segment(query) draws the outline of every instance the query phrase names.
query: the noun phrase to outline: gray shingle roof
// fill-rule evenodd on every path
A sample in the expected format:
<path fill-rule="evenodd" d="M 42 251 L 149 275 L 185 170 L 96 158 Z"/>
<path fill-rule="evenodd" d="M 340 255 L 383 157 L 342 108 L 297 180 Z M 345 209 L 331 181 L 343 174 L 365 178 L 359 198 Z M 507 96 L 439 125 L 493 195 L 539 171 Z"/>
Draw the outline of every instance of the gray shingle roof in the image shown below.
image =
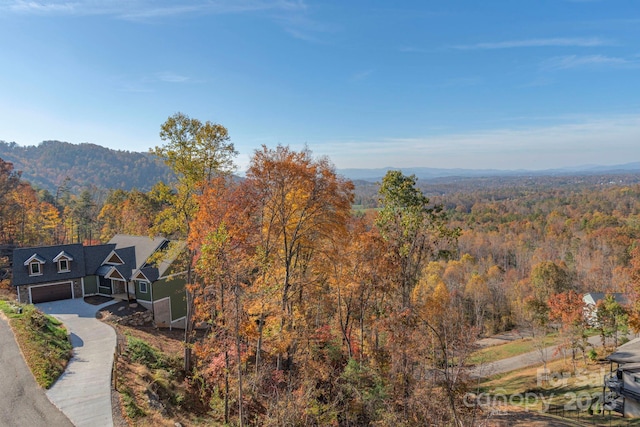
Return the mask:
<path fill-rule="evenodd" d="M 151 238 L 143 236 L 116 235 L 106 244 L 85 247 L 81 244 L 71 244 L 40 247 L 20 248 L 14 250 L 13 286 L 16 286 L 76 279 L 92 275 L 104 276 L 113 266 L 102 266 L 110 253 L 115 252 L 125 264 L 114 266 L 126 280 L 130 280 L 133 274 L 140 269 L 144 269 L 144 274 L 151 281 L 157 280 L 169 266 L 173 260 L 162 260 L 158 266 L 146 264 L 151 256 L 158 250 L 164 249 L 169 242 L 167 239 L 161 237 Z M 43 261 L 42 274 L 37 276 L 29 276 L 29 268 L 23 264 L 36 255 L 39 261 Z M 70 271 L 65 273 L 58 273 L 57 266 L 53 259 L 62 253 L 73 260 L 69 262 Z"/>
<path fill-rule="evenodd" d="M 42 264 L 46 263 L 46 259 L 41 256 L 37 253 L 34 253 L 34 254 L 22 263 L 24 264 L 22 265 L 27 266 L 32 263 L 33 260 Z"/>
<path fill-rule="evenodd" d="M 593 292 L 584 294 L 583 301 L 588 304 L 596 304 L 600 301 L 605 299 L 608 294 L 601 292 Z M 622 305 L 627 305 L 628 301 L 625 294 L 621 293 L 610 293 L 614 296 L 615 301 Z"/>
<path fill-rule="evenodd" d="M 105 260 L 108 255 L 115 249 L 115 244 L 102 244 L 104 245 L 86 246 L 85 249 L 85 260 L 86 270 L 88 274 L 94 274 L 91 272 L 96 272 Z"/>
<path fill-rule="evenodd" d="M 54 262 L 58 262 L 60 259 L 65 258 L 69 260 L 69 261 L 73 261 L 74 259 L 72 255 L 68 253 L 63 250 L 57 255 L 53 259 Z"/>
<path fill-rule="evenodd" d="M 636 363 L 640 362 L 640 338 L 636 338 L 632 340 L 617 348 L 615 352 L 606 357 L 607 360 L 618 363 Z"/>
<path fill-rule="evenodd" d="M 159 268 L 151 267 L 144 267 L 139 271 L 145 276 L 148 281 L 152 282 L 156 281 L 159 277 L 160 273 L 158 269 Z"/>
<path fill-rule="evenodd" d="M 125 264 L 117 265 L 115 266 L 118 271 L 125 279 L 125 280 L 129 281 L 134 271 L 136 270 L 137 260 L 136 248 L 131 246 L 118 248 L 116 244 L 115 252 L 118 256 Z"/>
<path fill-rule="evenodd" d="M 151 238 L 144 236 L 115 235 L 109 242 L 116 244 L 116 252 L 120 254 L 119 250 L 131 247 L 135 248 L 135 252 L 134 256 L 135 262 L 131 272 L 130 271 L 128 277 L 130 277 L 137 271 L 142 269 L 145 276 L 152 282 L 158 279 L 166 270 L 170 265 L 173 259 L 168 260 L 164 258 L 157 266 L 147 264 L 151 256 L 158 250 L 163 250 L 169 244 L 169 240 L 161 237 Z M 129 265 L 128 259 L 122 258 Z M 122 255 L 126 257 L 131 255 Z"/>
<path fill-rule="evenodd" d="M 122 235 L 120 234 L 113 237 L 109 242 L 116 245 L 116 249 L 126 248 L 130 247 L 135 248 L 134 260 L 135 264 L 133 268 L 137 269 L 142 267 L 144 264 L 154 252 L 168 241 L 167 239 L 160 237 L 152 238 L 144 236 L 138 236 Z M 128 260 L 124 260 L 128 265 Z"/>
<path fill-rule="evenodd" d="M 114 266 L 110 265 L 101 265 L 96 271 L 96 275 L 100 276 L 104 276 L 108 274 Z"/>
<path fill-rule="evenodd" d="M 86 269 L 83 244 L 69 244 L 64 245 L 24 248 L 14 249 L 13 258 L 13 286 L 69 280 L 80 278 L 86 276 Z M 29 267 L 23 263 L 35 255 L 39 257 L 45 262 L 41 266 L 42 275 L 32 276 L 29 275 Z M 70 255 L 74 260 L 69 262 L 70 271 L 62 273 L 58 273 L 58 264 L 52 260 L 63 251 Z"/>

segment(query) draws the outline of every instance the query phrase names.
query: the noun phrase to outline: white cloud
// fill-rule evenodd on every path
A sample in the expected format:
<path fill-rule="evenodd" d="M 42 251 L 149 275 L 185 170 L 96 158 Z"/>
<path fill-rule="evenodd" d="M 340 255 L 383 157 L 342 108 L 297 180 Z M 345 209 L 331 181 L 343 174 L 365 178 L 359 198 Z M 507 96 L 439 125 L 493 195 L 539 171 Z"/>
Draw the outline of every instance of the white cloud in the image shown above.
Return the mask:
<path fill-rule="evenodd" d="M 0 11 L 25 14 L 58 15 L 111 15 L 126 19 L 139 19 L 199 13 L 212 14 L 238 13 L 271 10 L 288 11 L 306 10 L 306 5 L 303 0 L 185 0 L 180 2 L 171 0 L 90 0 L 65 1 L 55 0 L 7 0 L 0 2 Z"/>
<path fill-rule="evenodd" d="M 599 55 L 570 55 L 551 58 L 543 62 L 542 69 L 553 70 L 568 69 L 582 67 L 600 67 L 604 66 L 625 67 L 637 67 L 640 63 L 628 60 L 624 58 L 607 56 L 597 54 Z"/>
<path fill-rule="evenodd" d="M 307 31 L 305 31 L 299 28 L 285 27 L 284 30 L 290 35 L 294 38 L 304 41 L 314 43 L 322 43 L 321 39 Z"/>
<path fill-rule="evenodd" d="M 314 43 L 323 43 L 319 35 L 336 31 L 324 24 L 311 20 L 307 15 L 308 7 L 304 0 L 139 0 L 0 0 L 0 13 L 9 13 L 27 15 L 64 16 L 68 15 L 79 16 L 104 16 L 136 22 L 143 22 L 196 15 L 212 15 L 254 13 L 263 13 L 267 18 L 278 22 L 284 31 L 296 39 Z"/>
<path fill-rule="evenodd" d="M 480 85 L 483 81 L 483 79 L 479 77 L 461 77 L 457 78 L 450 78 L 445 80 L 442 84 L 438 85 L 439 87 L 443 87 L 447 88 L 452 87 L 466 87 Z"/>
<path fill-rule="evenodd" d="M 183 76 L 172 72 L 164 71 L 166 72 L 161 72 L 156 74 L 157 79 L 162 82 L 171 83 L 182 83 L 190 81 L 189 77 Z"/>
<path fill-rule="evenodd" d="M 0 4 L 0 10 L 12 11 L 22 13 L 27 13 L 48 14 L 52 13 L 67 14 L 73 14 L 77 10 L 78 4 L 77 2 L 50 2 L 28 1 L 22 1 L 19 0 L 15 1 L 11 1 L 6 4 Z"/>
<path fill-rule="evenodd" d="M 367 79 L 373 72 L 372 68 L 367 70 L 364 70 L 353 74 L 350 79 L 352 81 L 359 81 Z"/>
<path fill-rule="evenodd" d="M 152 18 L 159 17 L 199 13 L 210 14 L 227 14 L 253 12 L 274 10 L 281 11 L 293 11 L 304 10 L 307 6 L 301 1 L 273 0 L 229 0 L 207 1 L 197 1 L 192 0 L 177 3 L 169 2 L 165 7 L 154 2 L 150 2 L 143 1 L 145 7 L 140 7 L 124 13 L 123 12 L 122 17 L 130 19 Z"/>
<path fill-rule="evenodd" d="M 504 49 L 536 47 L 594 47 L 608 45 L 611 43 L 598 37 L 591 37 L 589 38 L 539 38 L 519 40 L 512 40 L 497 42 L 488 42 L 473 44 L 452 46 L 452 48 L 463 50 L 481 50 Z"/>
<path fill-rule="evenodd" d="M 128 83 L 123 85 L 120 89 L 117 89 L 121 92 L 136 93 L 153 93 L 154 91 L 152 89 L 138 85 Z"/>
<path fill-rule="evenodd" d="M 294 38 L 304 41 L 317 44 L 325 44 L 324 35 L 335 33 L 338 31 L 336 27 L 327 23 L 311 19 L 307 13 L 281 13 L 275 19 L 284 30 L 286 32 Z"/>
<path fill-rule="evenodd" d="M 430 52 L 430 50 L 413 46 L 403 46 L 399 48 L 399 51 L 405 53 L 426 53 Z"/>

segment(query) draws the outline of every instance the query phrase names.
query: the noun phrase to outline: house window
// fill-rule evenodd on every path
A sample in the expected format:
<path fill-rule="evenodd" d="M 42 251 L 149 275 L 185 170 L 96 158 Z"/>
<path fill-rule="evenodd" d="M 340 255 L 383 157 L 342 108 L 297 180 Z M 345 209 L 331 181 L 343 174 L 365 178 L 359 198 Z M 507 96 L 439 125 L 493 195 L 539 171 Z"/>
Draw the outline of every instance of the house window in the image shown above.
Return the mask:
<path fill-rule="evenodd" d="M 69 272 L 70 270 L 69 265 L 69 261 L 66 259 L 60 259 L 58 262 L 58 272 L 60 273 L 65 272 Z"/>
<path fill-rule="evenodd" d="M 640 383 L 640 377 L 636 376 L 634 376 L 634 382 L 636 383 Z"/>
<path fill-rule="evenodd" d="M 39 262 L 33 262 L 31 263 L 30 264 L 30 276 L 42 275 L 41 269 L 41 266 Z"/>
<path fill-rule="evenodd" d="M 148 293 L 148 283 L 146 282 L 139 282 L 139 285 L 140 293 Z"/>

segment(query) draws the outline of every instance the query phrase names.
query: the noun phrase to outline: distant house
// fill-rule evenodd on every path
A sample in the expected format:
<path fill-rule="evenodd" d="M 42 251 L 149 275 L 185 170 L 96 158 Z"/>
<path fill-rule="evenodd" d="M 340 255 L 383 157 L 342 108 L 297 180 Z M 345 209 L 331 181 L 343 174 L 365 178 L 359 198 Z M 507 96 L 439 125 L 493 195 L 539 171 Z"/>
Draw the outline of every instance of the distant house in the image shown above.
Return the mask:
<path fill-rule="evenodd" d="M 185 274 L 176 265 L 174 251 L 169 251 L 170 241 L 161 237 L 153 238 L 140 236 L 116 235 L 107 244 L 88 246 L 72 244 L 14 249 L 13 255 L 13 285 L 17 287 L 19 301 L 25 303 L 38 303 L 96 295 L 108 296 L 124 300 L 134 300 L 153 312 L 155 325 L 163 327 L 184 327 L 186 315 Z"/>
<path fill-rule="evenodd" d="M 596 326 L 598 322 L 597 321 L 597 304 L 605 299 L 607 295 L 612 295 L 617 303 L 623 306 L 628 304 L 628 300 L 624 293 L 614 293 L 608 294 L 600 292 L 591 292 L 593 293 L 588 293 L 583 296 L 584 308 L 584 314 L 588 324 L 592 326 Z"/>

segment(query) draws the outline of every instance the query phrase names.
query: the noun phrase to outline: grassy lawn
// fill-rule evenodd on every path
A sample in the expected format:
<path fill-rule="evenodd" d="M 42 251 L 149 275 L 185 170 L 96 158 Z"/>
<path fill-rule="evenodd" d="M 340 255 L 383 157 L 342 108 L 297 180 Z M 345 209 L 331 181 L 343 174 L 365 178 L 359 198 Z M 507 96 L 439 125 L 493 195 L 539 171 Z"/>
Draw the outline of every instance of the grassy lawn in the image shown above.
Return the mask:
<path fill-rule="evenodd" d="M 536 350 L 536 341 L 532 338 L 528 337 L 506 343 L 488 347 L 479 350 L 473 353 L 470 359 L 471 364 L 488 363 L 519 355 Z M 558 343 L 559 339 L 557 334 L 549 334 L 544 339 L 544 346 L 550 346 Z"/>
<path fill-rule="evenodd" d="M 640 426 L 640 419 L 635 420 L 625 419 L 615 413 L 601 413 L 603 376 L 610 371 L 608 363 L 579 363 L 577 371 L 573 372 L 571 365 L 559 360 L 548 363 L 549 376 L 545 377 L 540 366 L 525 369 L 492 377 L 478 383 L 476 392 L 491 404 L 513 409 L 517 411 L 533 411 L 561 415 L 575 421 L 580 425 L 601 424 L 615 426 Z"/>
<path fill-rule="evenodd" d="M 475 364 L 488 363 L 500 360 L 530 352 L 535 351 L 539 343 L 536 343 L 536 339 L 530 337 L 526 337 L 503 344 L 496 345 L 483 348 L 471 354 L 470 363 Z M 552 346 L 560 343 L 561 339 L 557 332 L 555 332 L 547 335 L 544 339 L 544 347 Z M 594 329 L 589 329 L 586 333 L 587 337 L 598 335 L 598 331 Z"/>
<path fill-rule="evenodd" d="M 27 364 L 39 385 L 44 388 L 49 388 L 63 372 L 72 353 L 72 346 L 65 328 L 58 320 L 39 311 L 32 305 L 26 305 L 0 300 L 0 309 L 8 319 Z"/>

